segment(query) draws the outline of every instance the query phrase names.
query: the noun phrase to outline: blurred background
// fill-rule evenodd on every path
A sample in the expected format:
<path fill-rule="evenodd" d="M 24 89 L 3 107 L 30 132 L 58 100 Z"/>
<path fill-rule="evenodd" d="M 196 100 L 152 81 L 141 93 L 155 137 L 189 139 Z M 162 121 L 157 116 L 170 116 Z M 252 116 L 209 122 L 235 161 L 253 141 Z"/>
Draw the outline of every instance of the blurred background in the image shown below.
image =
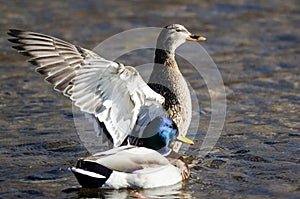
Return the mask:
<path fill-rule="evenodd" d="M 299 180 L 300 172 L 300 92 L 299 43 L 300 5 L 297 0 L 282 1 L 278 0 L 254 1 L 239 0 L 221 1 L 217 0 L 203 1 L 114 1 L 66 1 L 0 0 L 0 157 L 1 161 L 0 172 L 0 198 L 34 197 L 39 198 L 66 198 L 89 197 L 112 198 L 137 198 L 136 191 L 147 197 L 184 198 L 300 198 Z M 191 179 L 182 185 L 164 189 L 150 190 L 91 190 L 81 189 L 75 178 L 67 168 L 74 165 L 77 159 L 88 154 L 87 150 L 81 144 L 74 127 L 71 104 L 68 99 L 57 93 L 34 72 L 34 68 L 21 56 L 11 49 L 12 44 L 7 41 L 8 37 L 6 33 L 10 28 L 30 30 L 58 37 L 86 48 L 91 49 L 107 38 L 127 29 L 142 27 L 163 27 L 172 23 L 180 23 L 192 32 L 205 36 L 209 39 L 202 44 L 217 65 L 223 78 L 227 94 L 227 115 L 223 132 L 214 150 L 205 157 L 189 156 L 187 160 L 195 165 L 191 168 Z M 210 117 L 210 98 L 204 81 L 192 74 L 184 74 L 189 81 L 196 80 L 200 82 L 193 86 L 199 100 L 201 121 L 199 129 L 200 135 L 195 141 L 200 143 L 205 134 Z M 142 61 L 136 57 L 138 53 L 122 58 L 127 64 L 134 65 Z"/>

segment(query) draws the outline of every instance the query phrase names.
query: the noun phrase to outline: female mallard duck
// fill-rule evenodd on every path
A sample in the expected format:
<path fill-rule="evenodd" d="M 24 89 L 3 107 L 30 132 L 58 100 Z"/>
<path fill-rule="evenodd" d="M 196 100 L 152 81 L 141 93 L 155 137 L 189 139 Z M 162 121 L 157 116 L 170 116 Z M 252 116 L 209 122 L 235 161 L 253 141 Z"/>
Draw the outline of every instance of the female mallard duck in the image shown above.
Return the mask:
<path fill-rule="evenodd" d="M 155 55 L 155 65 L 150 80 L 151 84 L 147 85 L 139 74 L 137 70 L 132 67 L 104 59 L 92 51 L 71 44 L 65 41 L 43 34 L 18 30 L 11 30 L 7 33 L 15 38 L 8 40 L 19 45 L 13 47 L 22 54 L 33 57 L 28 61 L 37 66 L 36 71 L 43 75 L 46 81 L 54 85 L 54 89 L 69 97 L 80 110 L 94 115 L 101 123 L 102 128 L 109 133 L 112 138 L 115 147 L 121 146 L 127 136 L 131 133 L 138 124 L 143 124 L 140 131 L 156 116 L 163 116 L 166 111 L 166 116 L 174 120 L 178 125 L 180 134 L 186 134 L 191 118 L 191 103 L 190 94 L 186 83 L 176 63 L 174 56 L 176 48 L 187 40 L 198 41 L 206 40 L 205 38 L 193 35 L 182 25 L 172 24 L 164 28 L 159 35 Z"/>
<path fill-rule="evenodd" d="M 170 149 L 170 143 L 174 141 L 178 135 L 178 129 L 175 123 L 171 119 L 163 117 L 157 117 L 144 129 L 142 137 L 139 141 L 139 147 L 130 145 L 118 147 L 104 152 L 98 153 L 78 161 L 76 167 L 72 167 L 71 169 L 79 182 L 83 187 L 94 188 L 112 188 L 117 189 L 130 187 L 147 188 L 152 188 L 172 185 L 180 182 L 183 180 L 188 178 L 190 173 L 189 168 L 182 157 Z"/>

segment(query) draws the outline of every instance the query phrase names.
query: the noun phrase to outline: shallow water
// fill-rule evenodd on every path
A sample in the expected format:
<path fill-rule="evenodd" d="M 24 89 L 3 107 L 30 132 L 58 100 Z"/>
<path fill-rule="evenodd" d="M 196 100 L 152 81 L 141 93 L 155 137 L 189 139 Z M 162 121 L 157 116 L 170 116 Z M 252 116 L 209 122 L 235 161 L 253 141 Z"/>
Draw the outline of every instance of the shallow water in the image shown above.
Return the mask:
<path fill-rule="evenodd" d="M 299 47 L 300 35 L 297 27 L 300 22 L 300 6 L 298 1 L 227 1 L 215 1 L 171 1 L 163 3 L 152 1 L 139 2 L 99 1 L 82 2 L 78 1 L 1 1 L 0 16 L 0 82 L 0 156 L 1 162 L 0 171 L 0 198 L 34 197 L 41 198 L 66 198 L 89 197 L 112 198 L 138 198 L 144 196 L 151 198 L 161 197 L 172 198 L 299 198 L 300 155 L 300 90 Z M 161 27 L 171 23 L 179 23 L 185 25 L 191 32 L 204 34 L 209 40 L 201 44 L 213 59 L 218 67 L 223 78 L 227 95 L 227 114 L 224 128 L 217 144 L 211 152 L 204 157 L 199 157 L 199 148 L 207 130 L 211 114 L 210 97 L 205 82 L 192 72 L 185 62 L 181 61 L 182 70 L 196 92 L 200 106 L 200 124 L 195 146 L 190 148 L 188 160 L 195 165 L 191 169 L 192 175 L 189 181 L 172 187 L 150 190 L 97 190 L 81 189 L 75 178 L 67 168 L 75 164 L 77 158 L 86 156 L 88 152 L 81 143 L 74 127 L 71 102 L 51 89 L 25 60 L 10 48 L 11 44 L 7 42 L 6 32 L 10 28 L 26 29 L 53 35 L 91 49 L 108 37 L 127 29 L 152 26 Z M 150 54 L 137 51 L 120 58 L 127 64 L 138 65 L 152 59 Z M 140 59 L 136 59 L 140 52 L 144 56 Z"/>

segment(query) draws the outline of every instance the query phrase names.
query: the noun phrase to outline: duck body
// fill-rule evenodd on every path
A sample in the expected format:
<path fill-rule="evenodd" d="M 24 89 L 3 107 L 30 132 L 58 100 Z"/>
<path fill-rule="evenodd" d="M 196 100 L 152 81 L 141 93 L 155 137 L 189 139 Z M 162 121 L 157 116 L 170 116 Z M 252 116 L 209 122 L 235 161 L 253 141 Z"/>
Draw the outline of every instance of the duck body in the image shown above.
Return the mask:
<path fill-rule="evenodd" d="M 151 76 L 148 84 L 151 89 L 160 94 L 165 98 L 164 108 L 166 111 L 168 117 L 173 119 L 178 126 L 180 132 L 187 132 L 188 128 L 190 124 L 192 112 L 191 97 L 187 84 L 177 65 L 176 61 L 170 58 L 165 61 L 162 65 L 155 63 L 153 71 L 154 71 Z"/>
<path fill-rule="evenodd" d="M 154 150 L 145 147 L 127 146 L 123 146 L 96 154 L 78 161 L 76 166 L 71 168 L 71 170 L 74 174 L 82 187 L 95 188 L 111 188 L 116 189 L 132 187 L 143 188 L 152 188 L 172 185 L 181 182 L 184 178 L 183 173 L 189 173 L 189 169 L 185 162 L 180 159 L 174 159 L 171 157 L 165 156 Z M 177 165 L 184 165 L 183 169 L 177 166 Z"/>
<path fill-rule="evenodd" d="M 191 95 L 189 90 L 188 85 L 183 76 L 179 68 L 175 59 L 175 50 L 182 44 L 187 40 L 191 40 L 196 41 L 205 40 L 205 38 L 193 35 L 183 26 L 179 24 L 172 24 L 165 27 L 164 28 L 159 35 L 157 40 L 155 54 L 154 65 L 152 73 L 149 80 L 149 85 L 151 89 L 160 94 L 165 98 L 164 108 L 166 111 L 169 118 L 173 119 L 178 126 L 180 132 L 184 135 L 186 135 L 191 121 L 192 111 Z M 181 143 L 176 142 L 173 147 L 175 151 L 179 151 Z"/>
<path fill-rule="evenodd" d="M 182 157 L 170 148 L 171 143 L 179 136 L 178 128 L 175 122 L 169 118 L 163 117 L 155 117 L 143 130 L 142 135 L 135 135 L 140 137 L 133 138 L 134 141 L 138 141 L 135 146 L 130 145 L 118 147 L 104 152 L 97 153 L 89 157 L 81 159 L 78 161 L 76 166 L 71 168 L 78 181 L 83 187 L 98 188 L 112 188 L 116 189 L 132 187 L 145 188 L 152 188 L 176 184 L 189 177 L 189 168 Z"/>

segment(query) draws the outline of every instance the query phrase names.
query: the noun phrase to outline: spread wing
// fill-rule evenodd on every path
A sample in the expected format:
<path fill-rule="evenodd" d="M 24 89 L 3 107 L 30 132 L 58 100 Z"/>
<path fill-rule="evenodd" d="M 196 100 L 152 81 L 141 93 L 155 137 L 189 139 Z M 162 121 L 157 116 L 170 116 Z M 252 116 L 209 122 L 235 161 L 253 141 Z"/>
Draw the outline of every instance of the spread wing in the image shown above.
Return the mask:
<path fill-rule="evenodd" d="M 94 60 L 85 63 L 84 67 L 81 68 L 76 75 L 72 92 L 71 98 L 81 110 L 96 115 L 100 122 L 104 122 L 107 129 L 114 141 L 114 146 L 119 146 L 134 128 L 140 112 L 141 107 L 151 103 L 156 104 L 157 108 L 162 109 L 161 105 L 164 101 L 164 98 L 160 95 L 154 92 L 143 80 L 139 74 L 134 68 L 113 62 L 109 64 L 106 63 L 101 60 Z"/>
<path fill-rule="evenodd" d="M 53 85 L 55 90 L 62 92 L 65 96 L 70 97 L 74 81 L 76 75 L 76 71 L 82 66 L 84 60 L 90 60 L 94 59 L 98 57 L 95 53 L 86 50 L 80 47 L 71 44 L 62 40 L 49 36 L 37 33 L 25 31 L 17 30 L 11 30 L 7 33 L 15 38 L 8 39 L 10 41 L 17 44 L 14 48 L 22 54 L 26 56 L 30 56 L 32 58 L 28 61 L 37 67 L 36 71 L 42 75 L 43 75 L 46 81 Z"/>
<path fill-rule="evenodd" d="M 163 97 L 152 90 L 144 81 L 139 74 L 137 70 L 132 67 L 104 59 L 98 55 L 91 51 L 50 36 L 32 32 L 17 30 L 11 30 L 7 33 L 14 37 L 10 41 L 19 45 L 13 47 L 23 54 L 32 58 L 28 61 L 37 66 L 36 71 L 43 75 L 46 81 L 53 85 L 55 89 L 71 99 L 80 110 L 95 115 L 100 121 L 104 123 L 106 128 L 112 137 L 115 146 L 121 145 L 125 138 L 132 130 L 138 118 L 141 107 L 155 105 L 158 109 L 162 109 L 161 105 L 164 101 Z"/>

